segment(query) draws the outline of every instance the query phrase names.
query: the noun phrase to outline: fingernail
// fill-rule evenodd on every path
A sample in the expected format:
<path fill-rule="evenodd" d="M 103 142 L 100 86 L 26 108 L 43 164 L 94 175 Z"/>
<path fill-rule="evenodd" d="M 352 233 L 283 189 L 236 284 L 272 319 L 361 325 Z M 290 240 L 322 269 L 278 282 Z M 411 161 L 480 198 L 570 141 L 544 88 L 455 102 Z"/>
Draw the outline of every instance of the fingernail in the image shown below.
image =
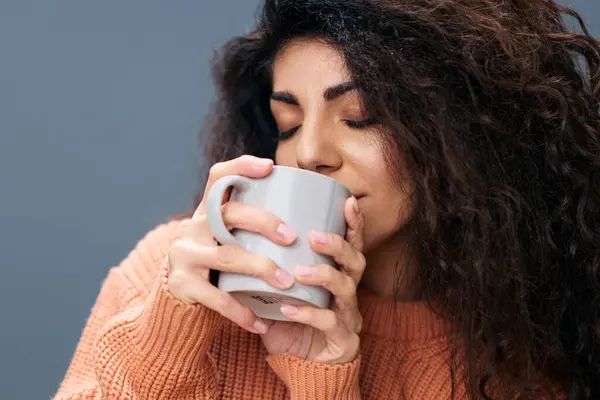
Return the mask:
<path fill-rule="evenodd" d="M 280 283 L 287 288 L 287 287 L 291 286 L 294 282 L 294 280 L 293 276 L 289 274 L 286 270 L 279 268 L 275 273 L 276 280 Z"/>
<path fill-rule="evenodd" d="M 295 267 L 295 274 L 298 276 L 304 277 L 308 277 L 313 275 L 315 271 L 315 268 L 311 266 L 303 265 L 299 265 Z"/>
<path fill-rule="evenodd" d="M 262 321 L 258 319 L 257 318 L 253 324 L 253 329 L 257 332 L 261 334 L 265 334 L 268 330 L 268 326 Z"/>
<path fill-rule="evenodd" d="M 297 314 L 298 310 L 298 308 L 292 305 L 289 305 L 285 304 L 281 306 L 281 312 L 286 315 L 289 316 L 294 316 Z"/>
<path fill-rule="evenodd" d="M 296 236 L 296 232 L 288 225 L 283 223 L 278 226 L 277 231 L 277 232 L 282 239 L 286 240 L 290 240 L 295 238 Z"/>
<path fill-rule="evenodd" d="M 356 213 L 356 214 L 360 214 L 360 211 L 358 201 L 356 198 L 353 198 L 353 207 Z"/>
<path fill-rule="evenodd" d="M 254 167 L 258 168 L 262 168 L 271 164 L 272 162 L 272 160 L 268 159 L 256 159 L 254 162 Z"/>
<path fill-rule="evenodd" d="M 327 233 L 321 232 L 312 232 L 312 236 L 315 241 L 320 244 L 325 245 L 329 243 L 329 236 Z"/>

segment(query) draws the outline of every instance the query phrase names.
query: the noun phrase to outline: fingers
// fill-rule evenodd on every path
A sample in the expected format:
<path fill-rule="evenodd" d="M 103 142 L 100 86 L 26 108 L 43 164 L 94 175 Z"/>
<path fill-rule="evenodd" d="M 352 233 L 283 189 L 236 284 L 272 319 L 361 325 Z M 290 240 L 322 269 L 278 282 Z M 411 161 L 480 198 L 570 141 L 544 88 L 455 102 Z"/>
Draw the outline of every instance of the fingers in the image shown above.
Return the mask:
<path fill-rule="evenodd" d="M 310 306 L 302 306 L 298 307 L 290 305 L 283 305 L 280 310 L 287 318 L 293 321 L 308 325 L 325 333 L 332 342 L 340 348 L 339 354 L 344 354 L 344 358 L 336 360 L 336 363 L 343 363 L 355 359 L 359 348 L 359 338 L 357 334 L 349 330 L 347 326 L 341 321 L 334 311 L 327 309 L 321 309 Z M 347 353 L 346 349 L 355 349 L 353 354 Z M 318 362 L 322 360 L 314 359 Z"/>
<path fill-rule="evenodd" d="M 275 243 L 285 246 L 289 246 L 295 242 L 297 235 L 295 231 L 281 219 L 268 211 L 236 202 L 233 201 L 225 203 L 222 207 L 223 219 L 228 229 L 234 228 L 257 233 L 269 239 Z M 182 221 L 179 226 L 177 238 L 191 238 L 199 244 L 209 245 L 216 244 L 209 227 L 206 216 L 200 215 L 194 218 Z"/>
<path fill-rule="evenodd" d="M 281 306 L 281 311 L 285 316 L 294 321 L 309 325 L 325 333 L 330 334 L 334 337 L 338 337 L 338 339 L 343 340 L 348 336 L 349 332 L 343 324 L 341 324 L 335 313 L 331 310 L 327 309 L 321 309 L 310 306 L 295 306 L 286 304 Z"/>
<path fill-rule="evenodd" d="M 271 172 L 273 165 L 273 161 L 269 159 L 259 158 L 248 155 L 245 155 L 229 161 L 218 163 L 212 166 L 210 170 L 206 186 L 204 192 L 204 196 L 194 216 L 201 215 L 205 212 L 205 200 L 212 187 L 217 180 L 225 176 L 232 175 L 239 175 L 254 178 L 261 178 L 266 176 Z"/>
<path fill-rule="evenodd" d="M 276 243 L 283 245 L 291 245 L 296 239 L 296 234 L 294 230 L 282 220 L 272 213 L 262 209 L 250 206 L 238 202 L 230 201 L 222 205 L 223 220 L 228 229 L 236 228 L 252 232 L 258 233 Z"/>
<path fill-rule="evenodd" d="M 262 334 L 266 333 L 268 329 L 268 325 L 263 321 L 255 316 L 251 310 L 241 304 L 228 293 L 221 291 L 202 278 L 194 279 L 190 275 L 174 272 L 169 278 L 168 284 L 170 292 L 186 304 L 202 304 L 220 314 L 234 323 L 247 330 L 253 333 Z"/>
<path fill-rule="evenodd" d="M 344 272 L 354 280 L 357 285 L 360 282 L 366 266 L 366 260 L 363 254 L 355 248 L 347 241 L 340 236 L 335 234 L 320 232 L 311 232 L 309 239 L 311 248 L 318 253 L 332 257 Z"/>
<path fill-rule="evenodd" d="M 270 259 L 261 255 L 249 252 L 237 246 L 226 245 L 218 246 L 209 246 L 201 245 L 190 239 L 183 239 L 174 242 L 170 249 L 169 256 L 192 267 L 202 271 L 203 275 L 207 275 L 209 269 L 225 272 L 236 273 L 258 277 L 274 287 L 284 290 L 289 288 L 294 282 L 294 278 L 287 272 L 279 267 Z M 205 280 L 209 276 L 203 276 Z"/>
<path fill-rule="evenodd" d="M 346 201 L 344 211 L 345 217 L 347 224 L 346 240 L 350 243 L 350 245 L 360 252 L 364 251 L 363 229 L 364 231 L 364 217 L 360 210 L 358 199 L 351 197 Z"/>
<path fill-rule="evenodd" d="M 351 197 L 346 203 L 344 210 L 348 228 L 345 239 L 338 235 L 322 232 L 311 232 L 309 239 L 311 248 L 318 253 L 332 257 L 336 263 L 340 266 L 340 270 L 325 264 L 305 266 L 301 265 L 296 267 L 295 272 L 296 279 L 300 284 L 322 286 L 332 293 L 339 317 L 351 332 L 358 333 L 362 330 L 362 318 L 358 308 L 356 290 L 366 266 L 366 259 L 362 253 L 364 220 L 356 199 Z"/>
<path fill-rule="evenodd" d="M 357 288 L 357 284 L 353 278 L 329 265 L 325 264 L 319 264 L 315 265 L 297 265 L 294 271 L 296 281 L 301 284 L 315 286 L 322 286 L 332 293 L 336 307 L 341 319 L 352 332 L 359 333 L 362 328 L 362 317 L 359 312 L 356 292 Z"/>

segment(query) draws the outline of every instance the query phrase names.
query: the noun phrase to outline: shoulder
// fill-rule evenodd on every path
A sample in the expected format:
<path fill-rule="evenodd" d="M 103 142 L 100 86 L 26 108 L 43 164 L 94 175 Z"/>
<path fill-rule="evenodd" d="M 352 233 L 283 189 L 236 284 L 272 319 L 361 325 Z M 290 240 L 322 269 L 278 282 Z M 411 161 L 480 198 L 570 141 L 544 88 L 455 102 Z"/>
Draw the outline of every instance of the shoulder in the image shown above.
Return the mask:
<path fill-rule="evenodd" d="M 129 256 L 137 253 L 138 256 L 144 257 L 148 257 L 150 260 L 162 262 L 175 238 L 178 232 L 179 226 L 183 220 L 172 220 L 159 225 L 145 234 L 130 254 Z"/>
<path fill-rule="evenodd" d="M 130 286 L 137 288 L 136 292 L 149 292 L 155 281 L 159 271 L 165 260 L 169 250 L 178 232 L 179 226 L 182 220 L 173 220 L 159 225 L 144 235 L 117 268 L 114 268 L 114 272 L 121 276 Z"/>

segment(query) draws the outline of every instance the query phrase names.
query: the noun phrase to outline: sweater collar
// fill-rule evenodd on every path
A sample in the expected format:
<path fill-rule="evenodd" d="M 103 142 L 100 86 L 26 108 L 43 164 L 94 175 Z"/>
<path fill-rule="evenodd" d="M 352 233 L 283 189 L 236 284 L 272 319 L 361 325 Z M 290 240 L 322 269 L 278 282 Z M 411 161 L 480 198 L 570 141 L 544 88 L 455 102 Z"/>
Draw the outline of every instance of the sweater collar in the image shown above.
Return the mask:
<path fill-rule="evenodd" d="M 381 338 L 405 340 L 409 341 L 433 339 L 445 335 L 448 331 L 448 324 L 424 302 L 396 302 L 391 299 L 384 299 L 364 291 L 359 291 L 358 298 L 359 308 L 363 318 L 363 334 L 374 336 Z"/>

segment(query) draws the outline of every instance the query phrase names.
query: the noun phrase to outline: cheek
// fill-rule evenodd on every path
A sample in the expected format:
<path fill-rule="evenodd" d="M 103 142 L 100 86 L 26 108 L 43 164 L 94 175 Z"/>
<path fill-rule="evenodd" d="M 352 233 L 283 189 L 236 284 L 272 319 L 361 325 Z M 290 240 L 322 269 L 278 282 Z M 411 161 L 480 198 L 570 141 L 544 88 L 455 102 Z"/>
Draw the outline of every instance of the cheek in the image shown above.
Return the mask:
<path fill-rule="evenodd" d="M 395 189 L 386 185 L 386 189 L 380 191 L 362 207 L 365 219 L 364 239 L 366 252 L 372 250 L 396 235 L 405 228 L 412 215 L 413 209 L 413 205 L 410 195 L 406 192 Z"/>
<path fill-rule="evenodd" d="M 275 155 L 275 164 L 284 166 L 293 167 L 297 167 L 295 147 L 290 144 L 294 141 L 293 140 L 289 140 L 282 143 L 279 143 Z"/>
<path fill-rule="evenodd" d="M 396 175 L 389 169 L 393 166 L 387 161 L 379 146 L 363 147 L 360 166 L 365 181 L 369 183 L 371 198 L 366 200 L 364 205 L 365 225 L 364 237 L 366 250 L 372 249 L 396 234 L 405 227 L 412 215 L 413 211 L 412 191 L 413 187 L 411 179 L 397 180 Z M 406 176 L 404 172 L 399 175 Z"/>
<path fill-rule="evenodd" d="M 358 173 L 363 182 L 370 182 L 371 189 L 382 186 L 381 182 L 386 181 L 387 172 L 385 166 L 385 159 L 380 145 L 373 140 L 368 138 L 367 134 L 361 133 L 362 137 L 351 138 L 352 140 L 343 140 L 342 151 L 347 161 Z"/>

